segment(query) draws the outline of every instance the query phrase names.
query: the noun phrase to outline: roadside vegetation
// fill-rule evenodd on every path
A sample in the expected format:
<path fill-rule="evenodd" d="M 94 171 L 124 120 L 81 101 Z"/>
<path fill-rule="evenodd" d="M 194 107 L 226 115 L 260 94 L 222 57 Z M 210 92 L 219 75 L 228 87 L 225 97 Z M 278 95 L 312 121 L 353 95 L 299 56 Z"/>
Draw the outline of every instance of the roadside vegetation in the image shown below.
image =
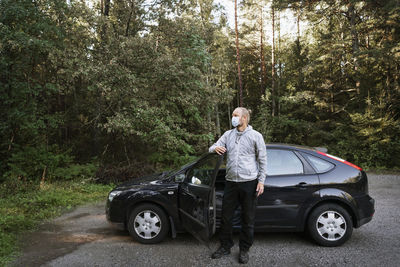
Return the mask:
<path fill-rule="evenodd" d="M 90 179 L 79 179 L 81 180 L 45 182 L 41 184 L 18 180 L 9 181 L 5 182 L 0 185 L 0 266 L 4 266 L 19 254 L 19 246 L 18 241 L 22 235 L 29 231 L 33 230 L 42 222 L 51 219 L 76 206 L 85 203 L 101 200 L 105 200 L 112 186 L 93 183 Z"/>

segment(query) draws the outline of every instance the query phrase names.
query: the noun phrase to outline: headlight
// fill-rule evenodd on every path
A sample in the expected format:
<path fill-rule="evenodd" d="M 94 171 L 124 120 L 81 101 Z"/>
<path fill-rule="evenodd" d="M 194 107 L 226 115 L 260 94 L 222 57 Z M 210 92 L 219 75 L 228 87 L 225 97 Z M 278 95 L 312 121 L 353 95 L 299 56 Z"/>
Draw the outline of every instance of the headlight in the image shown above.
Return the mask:
<path fill-rule="evenodd" d="M 119 195 L 122 191 L 112 191 L 111 193 L 110 191 L 108 198 L 110 202 L 114 199 L 115 196 Z"/>

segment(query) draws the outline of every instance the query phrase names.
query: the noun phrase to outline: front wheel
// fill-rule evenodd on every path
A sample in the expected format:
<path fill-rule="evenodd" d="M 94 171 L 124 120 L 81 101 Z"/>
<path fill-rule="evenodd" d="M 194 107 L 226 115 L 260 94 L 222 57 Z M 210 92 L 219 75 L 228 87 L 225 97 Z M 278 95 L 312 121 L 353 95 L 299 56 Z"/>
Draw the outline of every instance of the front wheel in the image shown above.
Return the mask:
<path fill-rule="evenodd" d="M 134 208 L 131 213 L 127 225 L 128 230 L 131 236 L 137 241 L 144 244 L 152 244 L 160 242 L 165 238 L 168 233 L 169 227 L 169 222 L 167 217 L 165 213 L 162 209 L 155 205 L 151 204 L 143 204 Z"/>
<path fill-rule="evenodd" d="M 353 229 L 352 221 L 350 216 L 348 212 L 342 207 L 336 204 L 325 204 L 320 206 L 313 210 L 309 218 L 308 223 L 308 229 L 311 236 L 319 245 L 330 247 L 339 246 L 346 242 L 351 236 Z"/>

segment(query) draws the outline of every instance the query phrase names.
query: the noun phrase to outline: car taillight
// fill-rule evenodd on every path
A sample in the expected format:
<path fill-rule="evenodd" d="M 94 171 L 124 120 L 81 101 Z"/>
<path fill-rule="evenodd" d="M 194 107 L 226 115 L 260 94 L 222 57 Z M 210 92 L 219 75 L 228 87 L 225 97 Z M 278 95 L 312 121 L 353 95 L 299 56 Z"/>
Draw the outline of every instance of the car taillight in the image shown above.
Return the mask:
<path fill-rule="evenodd" d="M 316 152 L 322 155 L 338 161 L 343 163 L 356 169 L 360 171 L 362 170 L 362 168 L 347 161 L 338 157 L 328 154 L 325 153 L 320 151 L 318 151 Z"/>

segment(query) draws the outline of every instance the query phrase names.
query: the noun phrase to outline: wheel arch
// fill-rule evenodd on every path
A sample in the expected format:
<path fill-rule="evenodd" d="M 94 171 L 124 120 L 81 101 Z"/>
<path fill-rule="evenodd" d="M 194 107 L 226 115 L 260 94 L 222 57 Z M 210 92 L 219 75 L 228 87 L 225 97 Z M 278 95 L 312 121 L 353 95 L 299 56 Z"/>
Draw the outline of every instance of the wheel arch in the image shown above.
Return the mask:
<path fill-rule="evenodd" d="M 332 197 L 330 198 L 325 198 L 316 203 L 308 209 L 302 221 L 301 230 L 305 231 L 304 230 L 306 226 L 310 216 L 315 209 L 323 205 L 328 204 L 336 204 L 340 206 L 346 210 L 349 214 L 350 215 L 353 226 L 354 227 L 358 226 L 357 225 L 357 219 L 355 210 L 351 207 L 351 205 L 344 200 L 339 198 Z"/>
<path fill-rule="evenodd" d="M 159 203 L 158 202 L 147 199 L 142 199 L 144 200 L 140 200 L 133 203 L 128 207 L 125 213 L 125 220 L 124 218 L 125 224 L 129 219 L 129 217 L 131 213 L 137 206 L 145 204 L 151 204 L 156 206 L 160 208 L 165 213 L 168 218 L 170 215 L 165 207 Z"/>

